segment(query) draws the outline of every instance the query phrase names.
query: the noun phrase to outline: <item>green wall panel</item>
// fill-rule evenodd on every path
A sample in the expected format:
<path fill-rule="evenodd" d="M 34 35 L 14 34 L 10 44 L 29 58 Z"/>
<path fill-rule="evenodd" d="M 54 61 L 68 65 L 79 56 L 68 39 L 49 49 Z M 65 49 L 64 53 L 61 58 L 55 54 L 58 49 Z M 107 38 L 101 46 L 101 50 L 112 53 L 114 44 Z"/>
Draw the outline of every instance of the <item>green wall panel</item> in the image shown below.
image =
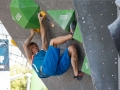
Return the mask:
<path fill-rule="evenodd" d="M 40 6 L 35 3 L 34 0 L 12 0 L 10 4 L 10 10 L 13 20 L 21 26 L 21 27 L 26 28 L 39 28 L 40 27 L 37 15 L 40 11 Z"/>
<path fill-rule="evenodd" d="M 70 31 L 70 23 L 74 21 L 75 19 L 75 14 L 74 10 L 48 10 L 47 13 L 60 25 L 63 30 Z"/>
<path fill-rule="evenodd" d="M 79 26 L 78 23 L 77 23 L 75 31 L 73 37 L 74 39 L 82 43 L 83 41 L 81 31 Z"/>
<path fill-rule="evenodd" d="M 89 64 L 86 56 L 85 55 L 84 61 L 82 67 L 82 69 L 81 70 L 85 73 L 89 75 L 91 75 Z"/>

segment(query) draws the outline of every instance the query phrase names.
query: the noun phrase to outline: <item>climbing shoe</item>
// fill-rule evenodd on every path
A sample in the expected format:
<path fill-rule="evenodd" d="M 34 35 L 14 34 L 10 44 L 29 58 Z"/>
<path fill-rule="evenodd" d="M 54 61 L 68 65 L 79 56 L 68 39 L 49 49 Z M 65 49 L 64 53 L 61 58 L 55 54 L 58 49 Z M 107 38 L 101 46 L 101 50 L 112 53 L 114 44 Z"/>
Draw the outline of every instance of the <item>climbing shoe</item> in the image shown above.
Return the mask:
<path fill-rule="evenodd" d="M 70 32 L 72 35 L 73 36 L 76 26 L 76 22 L 75 21 L 71 23 L 70 26 Z"/>
<path fill-rule="evenodd" d="M 79 82 L 82 78 L 84 74 L 81 70 L 79 72 L 78 70 L 78 75 L 73 77 L 78 79 L 76 80 L 79 80 Z"/>

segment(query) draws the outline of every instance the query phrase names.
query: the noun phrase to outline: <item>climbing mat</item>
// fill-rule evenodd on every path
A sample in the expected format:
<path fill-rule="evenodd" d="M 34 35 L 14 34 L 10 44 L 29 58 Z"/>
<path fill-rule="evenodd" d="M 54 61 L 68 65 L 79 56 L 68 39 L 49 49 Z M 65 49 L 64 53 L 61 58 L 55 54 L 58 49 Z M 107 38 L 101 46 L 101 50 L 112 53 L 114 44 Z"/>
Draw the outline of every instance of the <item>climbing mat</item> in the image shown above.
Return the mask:
<path fill-rule="evenodd" d="M 81 27 L 81 31 L 83 39 L 83 42 L 85 50 L 86 55 L 89 63 L 91 74 L 93 85 L 95 90 L 118 90 L 118 78 L 117 65 L 118 67 L 117 60 L 118 60 L 117 55 L 117 51 L 114 44 L 113 39 L 110 35 L 110 33 L 107 27 L 111 23 L 116 19 L 117 15 L 117 9 L 115 5 L 114 0 L 108 0 L 110 1 L 102 0 L 97 1 L 93 0 L 89 0 L 85 1 L 81 0 L 73 0 L 74 8 L 75 8 L 77 17 L 77 21 L 79 22 L 79 26 Z"/>

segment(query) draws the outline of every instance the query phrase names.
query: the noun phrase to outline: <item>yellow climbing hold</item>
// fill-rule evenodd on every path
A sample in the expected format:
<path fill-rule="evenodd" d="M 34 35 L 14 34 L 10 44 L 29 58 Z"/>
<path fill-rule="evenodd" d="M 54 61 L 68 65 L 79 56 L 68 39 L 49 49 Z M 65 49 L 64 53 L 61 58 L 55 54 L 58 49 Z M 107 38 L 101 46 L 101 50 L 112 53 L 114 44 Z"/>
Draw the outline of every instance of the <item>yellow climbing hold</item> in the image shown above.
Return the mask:
<path fill-rule="evenodd" d="M 46 13 L 43 11 L 41 11 L 40 14 L 40 16 L 45 17 L 46 17 Z"/>
<path fill-rule="evenodd" d="M 36 28 L 38 29 L 35 29 L 35 32 L 40 32 L 40 29 Z"/>
<path fill-rule="evenodd" d="M 15 46 L 17 46 L 17 45 L 13 39 L 11 39 L 11 43 Z"/>

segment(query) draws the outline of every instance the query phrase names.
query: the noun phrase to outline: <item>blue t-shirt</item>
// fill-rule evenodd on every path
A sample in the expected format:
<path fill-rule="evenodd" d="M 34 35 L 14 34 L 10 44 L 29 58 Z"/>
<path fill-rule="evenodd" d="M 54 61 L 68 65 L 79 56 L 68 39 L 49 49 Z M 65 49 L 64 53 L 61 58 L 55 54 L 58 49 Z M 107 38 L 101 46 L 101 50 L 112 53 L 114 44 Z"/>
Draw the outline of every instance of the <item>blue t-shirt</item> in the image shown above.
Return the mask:
<path fill-rule="evenodd" d="M 40 78 L 45 78 L 50 76 L 48 76 L 43 74 L 40 70 L 40 69 L 43 64 L 44 59 L 46 52 L 44 50 L 40 50 L 39 52 L 35 54 L 32 62 L 32 66 L 35 71 Z"/>

